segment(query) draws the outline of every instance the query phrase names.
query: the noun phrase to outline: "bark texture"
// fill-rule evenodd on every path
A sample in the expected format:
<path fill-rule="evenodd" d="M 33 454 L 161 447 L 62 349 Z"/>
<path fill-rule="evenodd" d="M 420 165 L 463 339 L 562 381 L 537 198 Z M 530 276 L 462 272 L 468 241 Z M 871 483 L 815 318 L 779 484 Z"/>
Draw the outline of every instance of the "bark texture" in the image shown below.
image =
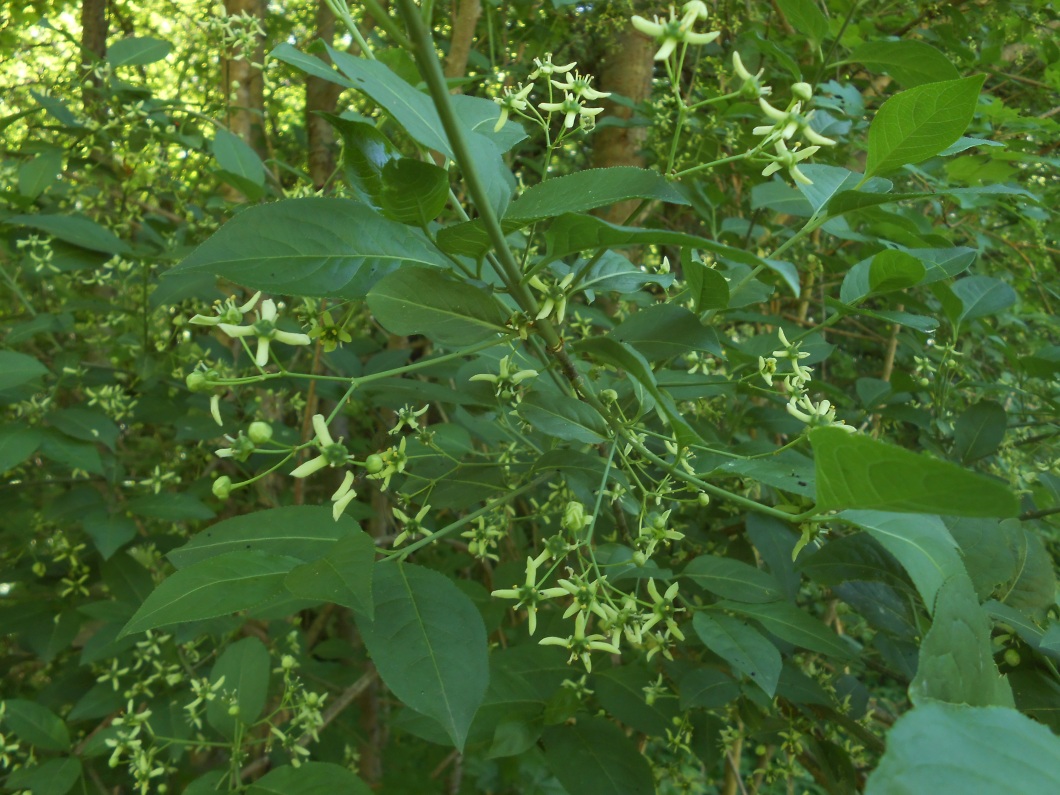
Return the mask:
<path fill-rule="evenodd" d="M 599 79 L 600 89 L 619 94 L 637 104 L 644 102 L 650 97 L 653 77 L 655 44 L 652 40 L 640 34 L 626 22 L 623 28 L 616 31 L 607 49 Z M 619 166 L 632 166 L 643 167 L 645 162 L 641 152 L 647 138 L 648 128 L 641 126 L 605 126 L 593 135 L 593 166 L 599 168 Z M 602 215 L 608 222 L 621 223 L 635 210 L 640 202 L 633 200 L 612 205 Z M 604 103 L 605 115 L 600 118 L 614 117 L 625 122 L 633 116 L 633 110 L 606 99 Z"/>
<path fill-rule="evenodd" d="M 444 64 L 444 73 L 447 78 L 460 78 L 466 75 L 468 61 L 478 21 L 481 15 L 481 0 L 451 0 L 452 16 L 452 34 L 449 53 Z M 453 88 L 453 93 L 461 93 L 461 88 Z"/>
<path fill-rule="evenodd" d="M 82 92 L 82 97 L 86 107 L 90 109 L 101 101 L 101 82 L 94 69 L 106 56 L 106 44 L 109 26 L 108 19 L 108 0 L 84 0 L 81 7 L 82 47 L 81 63 L 85 76 Z"/>
<path fill-rule="evenodd" d="M 222 87 L 228 100 L 225 123 L 229 130 L 243 139 L 264 160 L 270 156 L 264 116 L 264 81 L 261 69 L 250 64 L 262 64 L 264 59 L 264 39 L 260 36 L 254 47 L 241 58 L 234 52 L 226 52 L 222 62 Z M 264 24 L 265 0 L 225 0 L 225 8 L 228 16 L 238 16 L 245 12 Z"/>
<path fill-rule="evenodd" d="M 329 81 L 310 75 L 306 77 L 306 106 L 307 160 L 308 170 L 315 188 L 322 189 L 334 171 L 336 164 L 336 143 L 334 130 L 328 121 L 320 116 L 319 112 L 334 113 L 342 87 Z M 316 16 L 316 36 L 329 45 L 333 43 L 335 31 L 335 17 L 325 3 L 320 0 Z M 317 53 L 323 60 L 331 62 L 326 53 Z"/>

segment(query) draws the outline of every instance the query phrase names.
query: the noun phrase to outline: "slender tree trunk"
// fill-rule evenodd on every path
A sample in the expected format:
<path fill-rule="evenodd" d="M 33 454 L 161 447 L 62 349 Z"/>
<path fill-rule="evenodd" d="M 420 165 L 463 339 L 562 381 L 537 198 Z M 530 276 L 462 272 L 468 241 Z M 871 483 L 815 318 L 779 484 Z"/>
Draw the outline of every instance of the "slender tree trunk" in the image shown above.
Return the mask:
<path fill-rule="evenodd" d="M 222 62 L 222 86 L 228 101 L 225 123 L 229 130 L 240 137 L 255 150 L 263 160 L 270 156 L 264 118 L 264 78 L 260 67 L 264 59 L 264 39 L 260 36 L 253 49 L 244 53 L 227 52 Z M 265 0 L 225 0 L 225 11 L 230 16 L 237 16 L 244 12 L 264 24 L 265 14 Z"/>
<path fill-rule="evenodd" d="M 91 111 L 100 104 L 102 82 L 96 73 L 95 68 L 106 55 L 106 44 L 108 33 L 108 0 L 84 0 L 81 7 L 82 47 L 81 63 L 84 75 L 82 94 L 83 101 L 87 109 Z"/>
<path fill-rule="evenodd" d="M 306 78 L 306 120 L 308 170 L 316 190 L 323 188 L 334 171 L 336 163 L 336 146 L 334 130 L 327 120 L 321 117 L 318 112 L 334 113 L 338 97 L 342 90 L 341 86 L 326 80 L 311 75 Z M 335 29 L 335 17 L 325 3 L 320 0 L 316 16 L 316 36 L 329 45 L 333 44 Z M 324 60 L 330 60 L 326 54 L 320 54 Z"/>
<path fill-rule="evenodd" d="M 444 64 L 444 73 L 447 78 L 460 78 L 466 75 L 468 61 L 476 27 L 482 11 L 481 0 L 451 0 L 452 16 L 452 33 L 449 53 Z M 457 94 L 463 90 L 459 87 L 452 89 Z"/>
<path fill-rule="evenodd" d="M 601 89 L 618 94 L 638 104 L 648 99 L 651 93 L 654 64 L 653 57 L 656 46 L 652 40 L 640 34 L 626 21 L 616 31 L 606 52 L 599 80 Z M 607 126 L 597 131 L 593 137 L 593 166 L 600 168 L 618 166 L 645 166 L 641 152 L 647 137 L 648 127 L 619 125 Z M 621 223 L 635 210 L 639 202 L 633 200 L 613 205 L 601 215 L 610 222 Z M 608 100 L 604 103 L 606 115 L 626 123 L 632 116 L 633 110 Z"/>

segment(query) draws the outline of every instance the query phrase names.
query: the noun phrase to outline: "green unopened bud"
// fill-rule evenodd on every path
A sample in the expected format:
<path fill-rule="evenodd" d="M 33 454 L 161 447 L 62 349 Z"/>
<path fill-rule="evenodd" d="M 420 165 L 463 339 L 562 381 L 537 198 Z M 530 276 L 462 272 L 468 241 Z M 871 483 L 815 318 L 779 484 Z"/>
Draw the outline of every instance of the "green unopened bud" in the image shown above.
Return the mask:
<path fill-rule="evenodd" d="M 605 402 L 614 402 L 618 400 L 618 395 L 617 391 L 610 389 L 603 389 L 599 394 L 600 399 Z"/>
<path fill-rule="evenodd" d="M 643 567 L 647 563 L 648 559 L 647 555 L 643 551 L 639 550 L 635 551 L 632 557 L 632 562 L 638 567 Z"/>
<path fill-rule="evenodd" d="M 206 374 L 200 371 L 194 371 L 186 377 L 186 385 L 189 391 L 195 393 L 208 391 L 210 388 Z"/>
<path fill-rule="evenodd" d="M 813 90 L 810 84 L 803 82 L 798 82 L 792 85 L 792 92 L 797 98 L 807 102 L 811 100 L 813 96 Z"/>
<path fill-rule="evenodd" d="M 378 474 L 384 467 L 384 462 L 382 457 L 377 454 L 372 454 L 367 457 L 365 461 L 365 467 L 368 474 Z"/>
<path fill-rule="evenodd" d="M 232 489 L 232 482 L 230 476 L 220 476 L 213 481 L 212 490 L 213 494 L 218 498 L 224 500 L 228 498 Z"/>
<path fill-rule="evenodd" d="M 261 421 L 256 421 L 251 423 L 247 431 L 247 435 L 254 444 L 259 445 L 268 442 L 271 438 L 273 434 L 273 430 L 268 423 Z"/>
<path fill-rule="evenodd" d="M 1019 665 L 1021 661 L 1021 655 L 1016 649 L 1010 648 L 1004 652 L 1004 659 L 1005 663 L 1012 667 L 1015 667 Z"/>
<path fill-rule="evenodd" d="M 697 501 L 700 506 L 705 506 L 709 505 L 710 501 L 710 496 L 705 492 L 700 492 L 697 496 Z"/>

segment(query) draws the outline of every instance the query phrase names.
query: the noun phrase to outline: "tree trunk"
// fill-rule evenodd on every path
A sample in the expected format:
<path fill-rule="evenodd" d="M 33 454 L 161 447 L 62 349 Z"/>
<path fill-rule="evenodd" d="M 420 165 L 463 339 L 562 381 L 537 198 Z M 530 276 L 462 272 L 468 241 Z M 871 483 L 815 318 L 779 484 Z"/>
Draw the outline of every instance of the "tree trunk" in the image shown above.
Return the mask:
<path fill-rule="evenodd" d="M 81 41 L 82 47 L 81 61 L 84 77 L 82 96 L 86 109 L 92 112 L 102 99 L 101 90 L 102 82 L 94 70 L 106 56 L 106 44 L 108 33 L 108 0 L 83 0 L 81 12 L 82 37 Z"/>
<path fill-rule="evenodd" d="M 306 110 L 307 158 L 308 170 L 314 186 L 318 190 L 323 188 L 333 173 L 336 165 L 336 147 L 334 130 L 328 121 L 320 116 L 318 112 L 334 113 L 342 87 L 329 81 L 310 75 L 306 79 Z M 316 36 L 329 45 L 333 44 L 336 19 L 324 1 L 320 0 L 316 16 Z M 319 55 L 324 61 L 331 61 L 325 52 Z"/>
<path fill-rule="evenodd" d="M 449 53 L 445 62 L 444 73 L 447 78 L 460 78 L 466 75 L 468 61 L 476 27 L 481 14 L 481 0 L 451 0 L 452 16 L 452 34 Z M 459 93 L 463 90 L 459 87 L 453 89 L 453 93 Z"/>
<path fill-rule="evenodd" d="M 599 79 L 600 89 L 618 94 L 639 105 L 651 96 L 654 63 L 653 57 L 656 46 L 652 40 L 638 33 L 627 21 L 616 31 L 607 50 Z M 648 127 L 619 125 L 600 128 L 593 137 L 593 166 L 599 168 L 619 166 L 645 166 L 641 152 L 647 137 Z M 602 215 L 608 222 L 621 223 L 626 220 L 639 204 L 636 199 L 611 205 Z M 633 110 L 606 99 L 604 103 L 606 117 L 613 117 L 625 122 L 633 116 Z"/>
<path fill-rule="evenodd" d="M 226 51 L 222 63 L 222 85 L 227 102 L 225 123 L 229 130 L 243 139 L 264 160 L 270 156 L 264 118 L 264 79 L 260 66 L 264 60 L 264 39 L 260 36 L 253 49 L 245 52 Z M 264 25 L 265 13 L 265 0 L 225 0 L 225 11 L 230 16 L 238 16 L 244 12 Z"/>

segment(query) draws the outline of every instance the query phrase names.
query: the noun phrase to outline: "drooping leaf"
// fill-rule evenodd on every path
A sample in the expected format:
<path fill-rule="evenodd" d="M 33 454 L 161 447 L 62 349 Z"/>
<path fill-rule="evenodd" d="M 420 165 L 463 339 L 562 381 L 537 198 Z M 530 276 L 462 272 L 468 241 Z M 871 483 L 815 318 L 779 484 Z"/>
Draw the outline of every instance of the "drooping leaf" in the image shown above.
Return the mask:
<path fill-rule="evenodd" d="M 335 522 L 329 509 L 321 506 L 286 506 L 237 516 L 224 520 L 198 533 L 184 545 L 168 553 L 167 558 L 178 570 L 218 555 L 243 550 L 255 550 L 297 558 L 300 562 L 317 560 L 330 552 L 336 541 L 351 536 L 364 535 L 359 526 L 350 516 L 343 515 Z"/>
<path fill-rule="evenodd" d="M 907 164 L 916 164 L 936 155 L 959 139 L 972 118 L 985 75 L 924 84 L 900 93 L 892 97 L 881 106 L 870 126 L 866 177 L 888 172 Z"/>
<path fill-rule="evenodd" d="M 212 145 L 212 150 L 220 168 L 250 182 L 255 185 L 260 186 L 264 184 L 265 176 L 265 167 L 257 153 L 239 136 L 234 134 L 220 127 L 216 132 Z"/>
<path fill-rule="evenodd" d="M 724 276 L 716 270 L 708 267 L 699 260 L 691 257 L 683 258 L 682 264 L 683 273 L 688 285 L 688 290 L 693 302 L 693 311 L 698 314 L 711 309 L 727 309 L 729 301 L 729 286 Z"/>
<path fill-rule="evenodd" d="M 486 630 L 479 612 L 470 599 L 444 576 L 429 569 L 398 563 L 376 565 L 373 586 L 375 612 L 373 621 L 362 614 L 356 614 L 357 623 L 366 646 L 383 680 L 394 694 L 411 708 L 432 718 L 441 724 L 456 747 L 462 749 L 473 718 L 486 693 L 489 677 Z"/>
<path fill-rule="evenodd" d="M 166 57 L 172 49 L 172 45 L 166 41 L 151 37 L 126 37 L 113 42 L 108 45 L 106 55 L 106 60 L 112 67 L 133 66 L 142 66 L 158 62 Z"/>
<path fill-rule="evenodd" d="M 990 621 L 980 606 L 969 577 L 962 573 L 948 579 L 938 591 L 932 624 L 921 644 L 917 674 L 910 685 L 909 695 L 915 706 L 932 700 L 967 704 L 971 706 L 993 706 L 1014 707 L 1012 691 L 1007 681 L 1001 677 L 993 658 Z"/>
<path fill-rule="evenodd" d="M 235 704 L 238 708 L 238 716 L 230 714 L 228 699 L 216 698 L 206 704 L 206 715 L 210 725 L 229 738 L 235 737 L 236 720 L 248 725 L 253 725 L 261 715 L 267 699 L 271 666 L 269 652 L 257 637 L 248 637 L 238 641 L 227 647 L 214 664 L 210 676 L 210 684 L 215 684 L 223 678 L 222 692 L 235 693 Z"/>
<path fill-rule="evenodd" d="M 49 759 L 33 766 L 23 767 L 11 773 L 5 783 L 6 787 L 13 790 L 52 795 L 64 795 L 74 787 L 82 774 L 82 764 L 79 758 L 73 756 Z"/>
<path fill-rule="evenodd" d="M 841 512 L 840 518 L 865 530 L 902 564 L 919 592 L 929 612 L 933 609 L 938 591 L 948 579 L 965 573 L 957 545 L 944 524 L 937 516 L 896 514 L 879 511 L 848 511 Z"/>
<path fill-rule="evenodd" d="M 747 623 L 722 614 L 709 614 L 705 611 L 697 610 L 693 618 L 693 626 L 697 635 L 707 648 L 730 664 L 733 670 L 752 679 L 770 698 L 774 695 L 782 667 L 782 660 L 777 647 Z"/>
<path fill-rule="evenodd" d="M 327 762 L 310 761 L 301 763 L 298 767 L 287 765 L 276 767 L 252 783 L 247 791 L 248 795 L 290 795 L 294 793 L 301 795 L 334 795 L 339 792 L 345 795 L 371 795 L 372 791 L 360 778 L 348 769 L 340 765 Z"/>
<path fill-rule="evenodd" d="M 951 288 L 961 303 L 961 309 L 956 322 L 961 323 L 995 314 L 1015 304 L 1018 295 L 1011 286 L 997 278 L 986 276 L 972 276 L 958 280 Z"/>
<path fill-rule="evenodd" d="M 861 63 L 874 72 L 886 72 L 906 88 L 912 88 L 927 83 L 957 80 L 961 76 L 949 59 L 938 50 L 923 41 L 906 40 L 902 41 L 887 41 L 867 42 L 855 48 L 841 63 Z"/>
<path fill-rule="evenodd" d="M 324 118 L 338 131 L 343 141 L 342 158 L 345 174 L 350 185 L 363 201 L 378 209 L 383 189 L 383 168 L 392 160 L 400 158 L 400 154 L 390 140 L 372 124 L 344 118 L 330 114 L 324 114 Z"/>
<path fill-rule="evenodd" d="M 1053 791 L 1060 778 L 1060 740 L 1044 726 L 1012 709 L 997 707 L 976 707 L 930 702 L 917 707 L 901 717 L 888 734 L 886 752 L 876 770 L 869 776 L 865 795 L 921 795 L 925 793 L 961 793 L 965 795 L 995 795 L 1000 792 L 1012 795 L 1037 795 Z"/>
<path fill-rule="evenodd" d="M 20 165 L 18 171 L 18 188 L 21 195 L 34 199 L 45 191 L 57 181 L 62 170 L 63 158 L 63 149 L 50 147 L 43 150 L 32 159 Z"/>
<path fill-rule="evenodd" d="M 537 430 L 559 439 L 592 444 L 603 442 L 609 437 L 610 433 L 607 423 L 596 410 L 582 401 L 564 395 L 543 393 L 534 391 L 521 401 L 517 410 L 519 416 Z"/>
<path fill-rule="evenodd" d="M 169 273 L 178 274 L 209 272 L 255 289 L 284 294 L 362 298 L 381 277 L 403 266 L 448 267 L 448 261 L 437 252 L 421 232 L 385 218 L 364 204 L 346 199 L 306 197 L 250 207 L 234 217 Z"/>
<path fill-rule="evenodd" d="M 672 722 L 677 713 L 676 705 L 670 699 L 657 699 L 651 704 L 645 697 L 645 689 L 656 680 L 657 674 L 643 665 L 631 664 L 614 667 L 600 672 L 593 678 L 596 699 L 609 714 L 631 728 L 648 736 L 665 737 L 667 729 L 672 729 Z"/>
<path fill-rule="evenodd" d="M 671 303 L 657 303 L 632 314 L 608 333 L 608 337 L 630 345 L 651 361 L 661 361 L 691 352 L 709 351 L 719 356 L 723 352 L 716 333 L 712 327 L 706 326 L 689 310 Z"/>
<path fill-rule="evenodd" d="M 654 780 L 647 760 L 628 737 L 614 724 L 602 718 L 580 715 L 571 723 L 547 728 L 542 738 L 547 766 L 567 791 L 581 795 L 652 795 L 655 791 Z"/>
<path fill-rule="evenodd" d="M 679 683 L 680 703 L 682 711 L 697 707 L 707 709 L 720 709 L 735 700 L 740 694 L 740 685 L 722 671 L 703 667 L 698 667 L 682 677 Z"/>
<path fill-rule="evenodd" d="M 744 602 L 730 601 L 722 601 L 715 606 L 719 609 L 726 609 L 757 620 L 765 629 L 777 637 L 794 645 L 841 659 L 850 659 L 853 655 L 851 648 L 821 622 L 787 601 L 778 601 L 752 604 Z"/>
<path fill-rule="evenodd" d="M 690 579 L 702 588 L 724 598 L 751 603 L 771 602 L 783 599 L 784 595 L 780 590 L 775 578 L 767 572 L 749 564 L 735 559 L 712 555 L 700 555 L 689 562 L 679 576 Z"/>
<path fill-rule="evenodd" d="M 381 210 L 386 217 L 404 224 L 425 227 L 439 215 L 448 200 L 449 184 L 448 171 L 433 164 L 409 158 L 388 160 L 382 168 L 382 191 L 379 199 Z"/>
<path fill-rule="evenodd" d="M 1017 511 L 1016 498 L 1003 483 L 965 470 L 954 464 L 934 459 L 855 433 L 849 433 L 837 428 L 823 427 L 811 431 L 810 440 L 815 453 L 817 504 L 818 510 L 838 510 L 850 508 L 921 513 L 935 513 L 959 516 L 1014 516 Z"/>
<path fill-rule="evenodd" d="M 422 334 L 439 343 L 453 345 L 466 345 L 481 341 L 505 332 L 505 315 L 492 295 L 465 282 L 459 281 L 438 270 L 418 267 L 406 267 L 383 278 L 368 292 L 367 303 L 378 322 L 392 334 L 401 335 Z"/>
<path fill-rule="evenodd" d="M 39 230 L 60 240 L 93 251 L 114 255 L 130 255 L 131 249 L 126 243 L 104 227 L 84 216 L 76 214 L 56 215 L 17 215 L 3 220 L 5 224 L 20 225 Z"/>
<path fill-rule="evenodd" d="M 70 407 L 48 414 L 48 420 L 51 425 L 67 435 L 80 440 L 103 444 L 113 452 L 121 431 L 117 425 L 101 411 L 87 408 Z"/>
<path fill-rule="evenodd" d="M 339 537 L 321 557 L 296 567 L 287 574 L 284 584 L 288 591 L 301 598 L 325 601 L 344 606 L 371 617 L 373 613 L 372 581 L 375 547 L 370 537 L 362 531 Z"/>
<path fill-rule="evenodd" d="M 302 562 L 296 558 L 254 550 L 229 552 L 194 563 L 173 573 L 157 587 L 122 630 L 119 637 L 177 623 L 213 618 L 257 606 L 283 592 L 283 581 L 288 571 Z"/>
<path fill-rule="evenodd" d="M 25 699 L 7 699 L 3 701 L 4 707 L 4 727 L 23 741 L 43 751 L 70 751 L 71 743 L 69 732 L 64 722 L 47 707 Z"/>
<path fill-rule="evenodd" d="M 587 211 L 635 198 L 661 201 L 673 204 L 688 204 L 687 199 L 667 180 L 657 172 L 635 167 L 615 167 L 602 169 L 588 169 L 540 183 L 526 190 L 510 207 L 504 218 L 509 221 L 530 222 L 563 214 Z"/>
<path fill-rule="evenodd" d="M 37 450 L 44 439 L 43 434 L 32 428 L 11 423 L 9 427 L 0 428 L 0 475 L 24 462 Z"/>
<path fill-rule="evenodd" d="M 984 400 L 972 405 L 960 415 L 954 425 L 954 453 L 966 464 L 976 461 L 995 452 L 1003 441 L 1007 428 L 1007 416 L 1003 407 L 994 401 Z"/>

